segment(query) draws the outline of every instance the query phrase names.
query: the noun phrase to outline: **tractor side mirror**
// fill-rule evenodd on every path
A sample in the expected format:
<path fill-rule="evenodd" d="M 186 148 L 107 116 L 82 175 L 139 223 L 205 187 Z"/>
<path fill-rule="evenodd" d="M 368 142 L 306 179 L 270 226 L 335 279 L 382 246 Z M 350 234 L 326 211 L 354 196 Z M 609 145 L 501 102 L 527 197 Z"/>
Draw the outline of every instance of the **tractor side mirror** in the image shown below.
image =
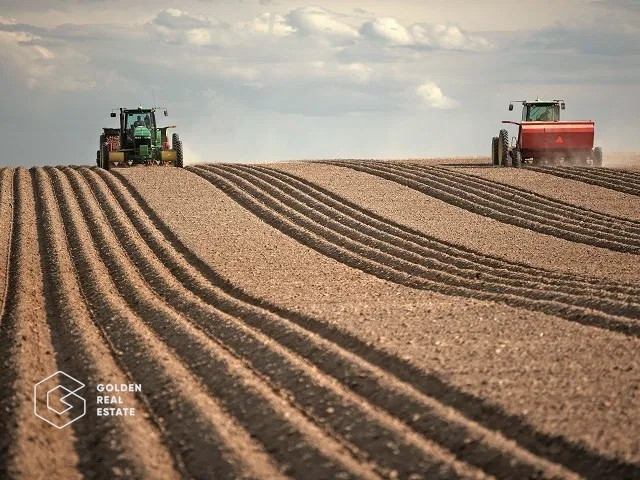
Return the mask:
<path fill-rule="evenodd" d="M 168 112 L 166 108 L 164 111 L 164 115 L 165 117 L 168 116 Z"/>
<path fill-rule="evenodd" d="M 116 113 L 115 112 L 111 112 L 110 115 L 110 117 L 114 118 L 116 117 Z"/>
<path fill-rule="evenodd" d="M 561 109 L 564 110 L 565 110 L 566 107 L 565 102 L 561 102 Z"/>
<path fill-rule="evenodd" d="M 510 111 L 512 111 L 514 107 L 512 103 L 510 103 L 508 109 Z"/>

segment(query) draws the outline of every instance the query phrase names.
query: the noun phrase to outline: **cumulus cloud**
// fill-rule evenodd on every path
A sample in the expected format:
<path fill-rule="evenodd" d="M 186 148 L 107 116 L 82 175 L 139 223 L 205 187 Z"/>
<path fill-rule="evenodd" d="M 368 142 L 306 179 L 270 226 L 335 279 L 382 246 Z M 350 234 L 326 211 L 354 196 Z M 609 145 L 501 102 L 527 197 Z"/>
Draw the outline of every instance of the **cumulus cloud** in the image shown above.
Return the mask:
<path fill-rule="evenodd" d="M 398 45 L 408 45 L 413 43 L 413 39 L 408 30 L 395 19 L 391 17 L 383 17 L 364 23 L 360 30 L 362 34 L 371 38 L 382 40 L 388 43 Z"/>
<path fill-rule="evenodd" d="M 289 24 L 298 34 L 307 35 L 314 35 L 343 38 L 353 38 L 358 36 L 357 29 L 341 20 L 338 15 L 320 7 L 303 7 L 292 11 L 286 17 Z"/>
<path fill-rule="evenodd" d="M 269 34 L 277 36 L 284 36 L 293 33 L 295 29 L 287 23 L 287 19 L 283 15 L 266 12 L 256 17 L 253 21 L 240 25 L 255 33 Z"/>
<path fill-rule="evenodd" d="M 470 35 L 462 31 L 457 25 L 432 25 L 421 23 L 417 23 L 407 27 L 401 24 L 397 19 L 390 17 L 382 17 L 364 23 L 359 30 L 363 36 L 394 46 L 408 46 L 418 48 L 425 48 L 452 50 L 490 50 L 492 46 L 489 41 L 479 36 Z"/>
<path fill-rule="evenodd" d="M 418 87 L 416 90 L 416 94 L 423 100 L 424 104 L 430 107 L 438 109 L 453 109 L 460 105 L 456 101 L 444 95 L 440 87 L 433 82 L 426 82 Z"/>
<path fill-rule="evenodd" d="M 173 8 L 168 8 L 159 12 L 156 16 L 149 24 L 153 31 L 157 33 L 164 42 L 174 44 L 188 44 L 196 46 L 201 46 L 217 44 L 218 45 L 229 45 L 233 43 L 233 39 L 234 33 L 230 25 L 224 22 L 219 19 L 202 15 L 195 15 Z"/>

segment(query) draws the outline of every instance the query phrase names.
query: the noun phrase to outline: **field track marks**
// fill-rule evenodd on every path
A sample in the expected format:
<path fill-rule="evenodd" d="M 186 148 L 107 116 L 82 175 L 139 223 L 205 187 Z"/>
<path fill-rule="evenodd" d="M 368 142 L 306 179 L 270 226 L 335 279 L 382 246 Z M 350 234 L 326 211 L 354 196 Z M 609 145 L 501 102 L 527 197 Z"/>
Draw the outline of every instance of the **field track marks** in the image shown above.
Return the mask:
<path fill-rule="evenodd" d="M 406 361 L 361 340 L 352 334 L 309 316 L 285 309 L 262 298 L 254 297 L 222 277 L 193 253 L 158 216 L 130 182 L 118 172 L 112 172 L 122 183 L 115 181 L 113 175 L 97 169 L 99 174 L 109 186 L 130 219 L 166 265 L 181 278 L 184 274 L 173 259 L 175 255 L 174 247 L 210 284 L 228 294 L 228 298 L 214 297 L 212 301 L 221 309 L 233 314 L 242 313 L 242 320 L 265 333 L 288 348 L 298 351 L 317 366 L 340 380 L 352 390 L 400 418 L 417 431 L 430 438 L 443 437 L 442 442 L 459 456 L 468 455 L 471 463 L 478 448 L 481 453 L 485 446 L 479 445 L 472 449 L 473 442 L 458 451 L 455 444 L 461 436 L 452 434 L 459 428 L 450 426 L 440 429 L 431 427 L 440 423 L 430 413 L 434 399 L 450 411 L 451 407 L 484 429 L 487 442 L 492 439 L 491 430 L 500 432 L 537 455 L 565 465 L 586 477 L 629 476 L 637 470 L 637 465 L 624 463 L 592 452 L 561 437 L 538 432 L 519 416 L 507 414 L 500 408 L 443 382 L 439 376 L 419 369 Z M 265 322 L 263 317 L 253 313 L 257 310 L 267 310 L 277 315 L 278 322 Z M 193 277 L 187 277 L 193 291 L 203 298 L 209 298 Z M 354 360 L 370 363 L 345 365 L 345 353 L 355 356 Z M 416 400 L 409 395 L 412 391 L 427 397 L 413 410 Z M 327 342 L 319 349 L 310 347 L 318 337 Z M 387 382 L 395 382 L 394 376 L 401 381 L 396 391 L 388 388 Z M 307 338 L 299 336 L 294 325 L 307 331 Z M 492 463 L 492 455 L 485 453 L 480 461 Z M 370 374 L 357 372 L 370 367 L 377 368 Z M 412 415 L 413 411 L 419 414 L 419 422 Z M 226 301 L 229 297 L 237 299 L 234 303 Z M 157 243 L 155 236 L 160 232 L 161 236 Z M 378 381 L 376 376 L 382 376 L 385 381 Z"/>
<path fill-rule="evenodd" d="M 43 169 L 32 169 L 32 177 L 34 181 L 45 289 L 45 305 L 54 348 L 59 368 L 86 383 L 87 416 L 72 425 L 77 438 L 76 448 L 80 456 L 79 470 L 86 476 L 93 478 L 179 478 L 170 454 L 161 441 L 159 431 L 147 420 L 149 416 L 144 407 L 136 398 L 127 398 L 127 406 L 136 408 L 138 415 L 131 417 L 96 416 L 95 388 L 98 383 L 128 384 L 133 382 L 114 360 L 119 358 L 116 351 L 110 350 L 85 303 L 72 262 L 57 202 L 47 175 Z"/>
<path fill-rule="evenodd" d="M 448 477 L 460 475 L 467 476 L 478 476 L 479 472 L 459 462 L 448 452 L 418 435 L 393 417 L 375 408 L 352 393 L 348 388 L 327 375 L 322 374 L 312 365 L 253 329 L 249 329 L 240 322 L 222 316 L 216 321 L 207 318 L 206 304 L 188 300 L 178 284 L 162 286 L 163 280 L 157 281 L 153 279 L 172 277 L 168 271 L 165 275 L 155 272 L 148 276 L 157 291 L 166 297 L 184 297 L 176 308 L 189 315 L 201 328 L 233 351 L 262 376 L 276 390 L 284 392 L 290 398 L 317 423 L 328 427 L 334 436 L 345 439 L 359 451 L 367 452 L 362 458 L 370 458 L 389 472 L 395 470 L 401 477 L 421 473 Z M 240 304 L 234 309 L 236 314 L 248 309 Z M 326 357 L 326 351 L 317 346 L 314 351 Z M 225 300 L 212 298 L 210 304 L 222 304 Z M 271 319 L 272 329 L 278 329 L 277 319 Z M 191 280 L 192 290 L 199 291 L 195 284 Z M 111 219 L 115 222 L 120 215 L 112 215 Z M 216 291 L 210 290 L 209 296 L 215 295 Z M 122 237 L 125 232 L 121 230 L 118 234 Z M 255 311 L 254 318 L 261 313 Z M 139 258 L 149 258 L 149 254 Z M 261 324 L 270 319 L 265 318 Z"/>
<path fill-rule="evenodd" d="M 593 301 L 588 295 L 584 298 L 578 297 L 579 289 L 572 294 L 547 293 L 535 289 L 500 285 L 500 277 L 495 277 L 490 284 L 486 278 L 479 279 L 439 262 L 435 262 L 422 255 L 409 261 L 405 258 L 408 252 L 339 223 L 335 218 L 335 214 L 324 214 L 318 211 L 322 207 L 319 203 L 313 207 L 307 206 L 270 184 L 277 181 L 266 182 L 259 179 L 247 180 L 248 173 L 238 173 L 239 167 L 227 165 L 223 167 L 208 166 L 205 170 L 197 168 L 192 169 L 222 188 L 235 200 L 261 218 L 302 243 L 328 256 L 348 265 L 387 280 L 415 288 L 430 290 L 446 294 L 500 302 L 513 306 L 556 315 L 582 324 L 601 327 L 635 336 L 640 335 L 640 324 L 635 320 L 638 316 L 637 305 L 612 299 Z M 603 305 L 614 310 L 618 315 L 604 313 Z M 592 307 L 601 311 L 591 311 Z"/>
<path fill-rule="evenodd" d="M 242 167 L 268 174 L 285 183 L 294 190 L 298 190 L 318 201 L 320 205 L 316 203 L 315 207 L 319 208 L 323 205 L 333 218 L 342 213 L 351 225 L 357 222 L 384 233 L 385 237 L 410 251 L 434 258 L 463 269 L 480 272 L 494 273 L 503 278 L 532 281 L 562 287 L 590 289 L 589 295 L 605 298 L 616 298 L 621 293 L 620 299 L 640 297 L 640 287 L 618 282 L 609 282 L 604 287 L 602 280 L 556 272 L 530 266 L 523 263 L 517 263 L 475 251 L 459 245 L 447 242 L 383 217 L 303 178 L 276 168 L 253 165 Z M 303 198 L 298 194 L 297 199 Z"/>
<path fill-rule="evenodd" d="M 573 221 L 565 221 L 547 216 L 542 210 L 536 212 L 534 207 L 523 208 L 518 201 L 508 199 L 513 195 L 500 194 L 498 186 L 493 189 L 486 187 L 469 187 L 457 181 L 451 180 L 441 173 L 445 169 L 429 167 L 434 171 L 426 172 L 420 167 L 414 167 L 404 164 L 392 164 L 384 162 L 364 162 L 336 161 L 323 163 L 349 168 L 371 174 L 398 183 L 455 206 L 506 223 L 568 240 L 627 253 L 640 254 L 640 237 L 633 231 L 625 231 L 626 226 L 617 221 L 606 227 L 596 222 L 577 224 Z M 618 235 L 612 228 L 619 223 L 622 234 Z M 626 222 L 635 222 L 630 219 L 625 219 Z"/>
<path fill-rule="evenodd" d="M 526 167 L 535 171 L 599 186 L 624 193 L 640 196 L 640 175 L 622 170 L 618 170 L 606 168 L 565 167 L 564 167 Z"/>
<path fill-rule="evenodd" d="M 0 319 L 2 318 L 6 299 L 9 279 L 10 261 L 11 241 L 13 226 L 14 205 L 13 190 L 13 178 L 15 171 L 13 168 L 7 167 L 0 169 Z"/>
<path fill-rule="evenodd" d="M 75 467 L 79 460 L 73 446 L 75 438 L 72 429 L 57 430 L 34 415 L 32 397 L 34 385 L 57 370 L 50 332 L 47 326 L 43 293 L 44 289 L 40 262 L 34 198 L 29 172 L 22 168 L 17 168 L 8 186 L 12 191 L 14 211 L 11 242 L 9 282 L 4 313 L 0 320 L 0 420 L 0 478 L 40 478 L 44 471 L 51 478 L 79 479 L 81 475 Z"/>
<path fill-rule="evenodd" d="M 164 426 L 167 440 L 173 452 L 179 453 L 190 476 L 198 478 L 254 478 L 263 476 L 277 478 L 282 477 L 270 458 L 210 392 L 213 387 L 230 389 L 229 395 L 250 395 L 239 383 L 234 390 L 229 384 L 227 366 L 209 344 L 203 345 L 202 336 L 191 336 L 186 343 L 184 329 L 189 326 L 155 298 L 150 302 L 152 296 L 124 252 L 119 247 L 118 242 L 88 189 L 77 173 L 67 169 L 64 176 L 59 170 L 52 173 L 57 177 L 60 196 L 66 202 L 72 216 L 69 223 L 82 225 L 82 243 L 110 246 L 98 248 L 83 266 L 82 274 L 88 277 L 85 282 L 89 290 L 96 285 L 106 291 L 89 292 L 88 296 L 110 319 L 105 326 L 115 348 L 125 354 L 121 358 L 150 394 L 149 402 Z M 238 398 L 238 409 L 248 407 L 242 398 Z M 207 370 L 211 378 L 204 379 L 197 373 Z M 266 408 L 258 406 L 254 412 Z M 97 278 L 107 279 L 98 283 Z"/>

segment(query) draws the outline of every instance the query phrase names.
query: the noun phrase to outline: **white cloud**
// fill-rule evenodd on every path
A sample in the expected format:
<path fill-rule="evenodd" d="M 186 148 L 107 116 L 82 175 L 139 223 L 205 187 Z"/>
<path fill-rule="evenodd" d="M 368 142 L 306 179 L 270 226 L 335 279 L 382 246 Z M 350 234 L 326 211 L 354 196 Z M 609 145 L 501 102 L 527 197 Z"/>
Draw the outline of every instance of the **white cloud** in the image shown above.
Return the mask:
<path fill-rule="evenodd" d="M 427 106 L 439 109 L 451 109 L 456 108 L 459 104 L 454 100 L 444 95 L 440 87 L 433 82 L 426 82 L 418 87 L 416 90 L 416 94 L 422 99 Z"/>
<path fill-rule="evenodd" d="M 240 25 L 255 33 L 268 34 L 279 36 L 283 36 L 288 35 L 294 32 L 294 28 L 287 23 L 287 19 L 282 15 L 266 12 L 261 14 L 252 21 L 248 23 Z"/>
<path fill-rule="evenodd" d="M 413 39 L 408 30 L 395 19 L 391 17 L 384 17 L 382 18 L 378 18 L 372 21 L 364 23 L 361 28 L 361 33 L 368 36 L 376 39 L 385 41 L 388 43 L 396 45 L 408 45 L 413 43 Z"/>
<path fill-rule="evenodd" d="M 454 50 L 487 50 L 493 47 L 485 38 L 466 34 L 458 27 L 454 25 L 438 25 L 416 24 L 411 27 L 411 32 L 415 45 Z"/>
<path fill-rule="evenodd" d="M 391 17 L 381 17 L 364 23 L 360 29 L 360 33 L 364 36 L 390 45 L 418 47 L 426 47 L 435 49 L 456 50 L 474 50 L 479 51 L 492 49 L 492 45 L 485 39 L 479 36 L 470 35 L 462 31 L 457 25 L 444 25 L 414 24 L 407 28 L 396 19 Z"/>
<path fill-rule="evenodd" d="M 303 7 L 292 11 L 287 15 L 287 19 L 290 26 L 294 28 L 297 33 L 304 35 L 314 35 L 344 38 L 353 38 L 358 36 L 357 30 L 352 26 L 340 20 L 338 15 L 319 7 Z"/>

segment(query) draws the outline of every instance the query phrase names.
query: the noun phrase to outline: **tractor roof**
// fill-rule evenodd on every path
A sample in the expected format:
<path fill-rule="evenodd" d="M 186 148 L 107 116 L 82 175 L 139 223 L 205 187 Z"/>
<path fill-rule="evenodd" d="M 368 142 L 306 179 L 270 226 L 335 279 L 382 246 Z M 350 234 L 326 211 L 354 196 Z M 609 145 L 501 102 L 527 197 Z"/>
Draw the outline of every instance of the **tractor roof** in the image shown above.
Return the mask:
<path fill-rule="evenodd" d="M 146 113 L 155 111 L 155 108 L 147 108 L 140 107 L 136 108 L 122 108 L 122 111 L 126 113 L 137 112 L 144 112 Z"/>
<path fill-rule="evenodd" d="M 560 100 L 545 100 L 535 99 L 537 100 L 529 101 L 525 101 L 522 103 L 527 104 L 556 104 L 560 103 Z"/>

